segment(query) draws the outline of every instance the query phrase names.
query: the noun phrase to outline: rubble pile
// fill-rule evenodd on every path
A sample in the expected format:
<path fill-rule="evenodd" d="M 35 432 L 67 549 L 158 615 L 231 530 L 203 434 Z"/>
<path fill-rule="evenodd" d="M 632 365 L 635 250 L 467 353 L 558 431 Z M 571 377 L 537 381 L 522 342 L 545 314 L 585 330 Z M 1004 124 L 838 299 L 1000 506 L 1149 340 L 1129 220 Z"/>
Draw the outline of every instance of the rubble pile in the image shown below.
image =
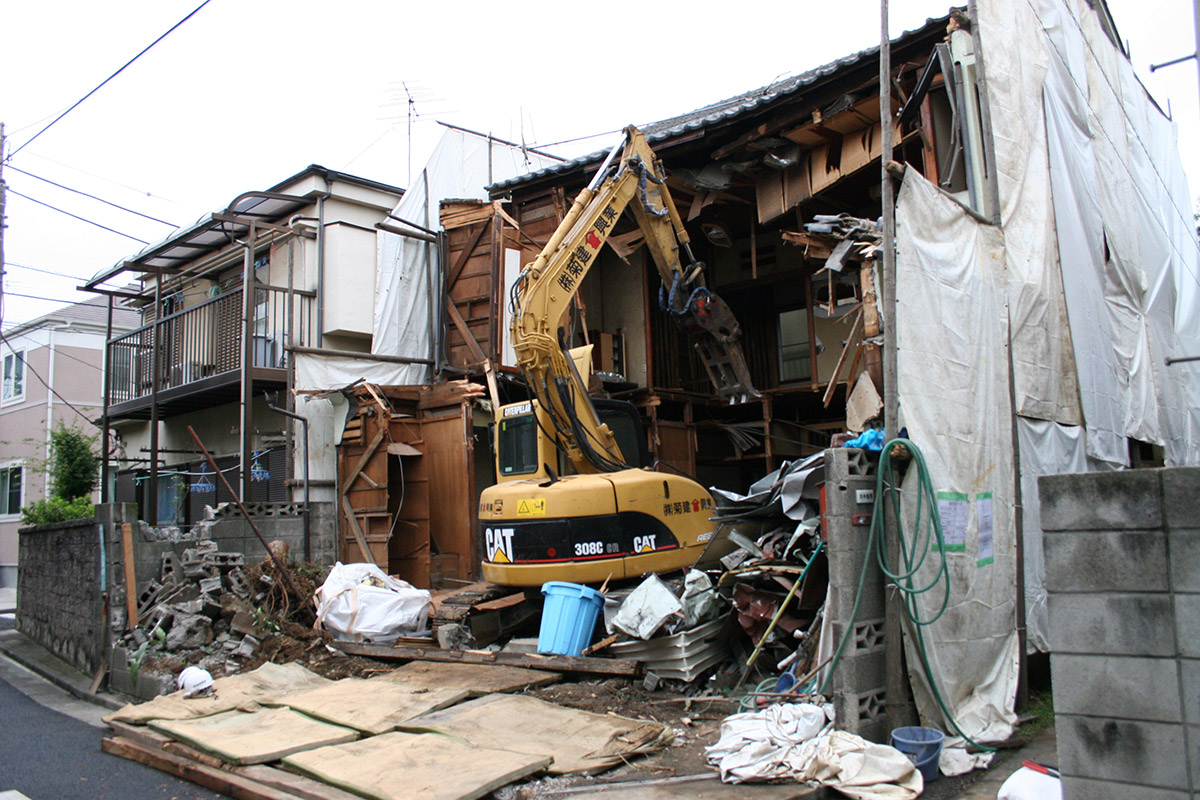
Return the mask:
<path fill-rule="evenodd" d="M 243 553 L 222 551 L 216 541 L 202 540 L 178 555 L 172 551 L 162 554 L 160 574 L 138 595 L 138 619 L 120 641 L 129 655 L 131 669 L 175 673 L 186 664 L 196 665 L 216 676 L 234 674 L 268 660 L 294 661 L 302 652 L 321 646 L 323 635 L 311 628 L 313 617 L 311 599 L 323 569 L 311 564 L 296 564 L 289 572 L 301 596 L 295 597 L 270 557 L 249 566 Z M 271 546 L 281 561 L 287 559 L 287 543 L 272 541 Z"/>

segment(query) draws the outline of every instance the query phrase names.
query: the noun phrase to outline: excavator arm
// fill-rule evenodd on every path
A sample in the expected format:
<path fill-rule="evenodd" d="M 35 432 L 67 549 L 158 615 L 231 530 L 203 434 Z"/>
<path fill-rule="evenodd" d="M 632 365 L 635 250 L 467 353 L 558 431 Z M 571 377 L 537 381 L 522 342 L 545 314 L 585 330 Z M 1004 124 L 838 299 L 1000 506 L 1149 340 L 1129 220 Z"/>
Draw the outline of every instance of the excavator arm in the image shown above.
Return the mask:
<path fill-rule="evenodd" d="M 728 307 L 704 285 L 703 267 L 691 254 L 689 238 L 667 188 L 663 171 L 641 132 L 630 125 L 622 142 L 613 148 L 589 185 L 576 198 L 568 213 L 536 259 L 522 271 L 511 293 L 511 337 L 518 363 L 538 401 L 541 425 L 548 422 L 557 441 L 580 472 L 615 472 L 627 466 L 610 429 L 598 419 L 580 375 L 558 339 L 558 330 L 572 299 L 627 206 L 644 234 L 645 242 L 663 282 L 662 305 L 690 335 L 718 393 L 734 404 L 759 395 L 752 385 L 739 344 L 740 328 Z"/>

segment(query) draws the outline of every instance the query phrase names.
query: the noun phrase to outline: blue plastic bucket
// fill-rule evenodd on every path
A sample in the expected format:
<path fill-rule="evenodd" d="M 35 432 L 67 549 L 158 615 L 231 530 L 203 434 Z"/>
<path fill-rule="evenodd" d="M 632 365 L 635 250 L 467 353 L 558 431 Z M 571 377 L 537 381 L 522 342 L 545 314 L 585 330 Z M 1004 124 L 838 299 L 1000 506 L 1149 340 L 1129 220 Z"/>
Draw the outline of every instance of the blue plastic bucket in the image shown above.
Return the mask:
<path fill-rule="evenodd" d="M 583 585 L 553 581 L 543 584 L 542 593 L 545 598 L 538 640 L 538 653 L 580 657 L 584 648 L 590 643 L 597 619 L 605 598 L 600 592 Z"/>
<path fill-rule="evenodd" d="M 939 776 L 938 764 L 945 736 L 943 732 L 931 728 L 921 727 L 902 727 L 893 730 L 891 734 L 891 743 L 893 747 L 907 755 L 921 773 L 924 780 L 927 784 Z"/>

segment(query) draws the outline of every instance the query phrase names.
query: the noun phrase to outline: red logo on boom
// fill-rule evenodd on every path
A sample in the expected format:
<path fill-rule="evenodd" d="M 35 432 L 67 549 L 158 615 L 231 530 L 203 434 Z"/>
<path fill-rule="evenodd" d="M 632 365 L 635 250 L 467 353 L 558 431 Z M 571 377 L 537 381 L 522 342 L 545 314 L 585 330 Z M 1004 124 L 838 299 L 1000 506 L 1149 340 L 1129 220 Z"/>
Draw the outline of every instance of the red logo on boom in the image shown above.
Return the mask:
<path fill-rule="evenodd" d="M 586 239 L 587 244 L 593 249 L 597 249 L 601 246 L 601 242 L 594 232 L 589 232 Z"/>

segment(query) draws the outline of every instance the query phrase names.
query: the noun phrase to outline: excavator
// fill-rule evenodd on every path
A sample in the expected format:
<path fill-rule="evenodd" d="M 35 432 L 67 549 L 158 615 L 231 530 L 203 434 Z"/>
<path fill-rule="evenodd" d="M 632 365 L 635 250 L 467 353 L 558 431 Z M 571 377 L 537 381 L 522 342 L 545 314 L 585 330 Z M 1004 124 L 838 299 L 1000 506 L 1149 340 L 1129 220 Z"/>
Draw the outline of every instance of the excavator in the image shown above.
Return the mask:
<path fill-rule="evenodd" d="M 667 187 L 663 168 L 639 130 L 630 125 L 539 254 L 520 274 L 512 288 L 509 305 L 511 342 L 533 399 L 499 407 L 495 412 L 497 484 L 482 491 L 478 519 L 486 554 L 482 567 L 484 580 L 501 586 L 534 587 L 549 581 L 596 583 L 671 571 L 692 565 L 714 535 L 712 497 L 701 485 L 686 476 L 650 470 L 640 419 L 632 403 L 588 397 L 586 380 L 589 347 L 566 350 L 560 337 L 560 325 L 584 279 L 625 210 L 632 213 L 662 280 L 659 305 L 689 334 L 718 395 L 734 404 L 759 395 L 751 381 L 739 343 L 740 327 L 728 306 L 705 285 L 703 265 L 692 256 L 688 235 Z"/>

